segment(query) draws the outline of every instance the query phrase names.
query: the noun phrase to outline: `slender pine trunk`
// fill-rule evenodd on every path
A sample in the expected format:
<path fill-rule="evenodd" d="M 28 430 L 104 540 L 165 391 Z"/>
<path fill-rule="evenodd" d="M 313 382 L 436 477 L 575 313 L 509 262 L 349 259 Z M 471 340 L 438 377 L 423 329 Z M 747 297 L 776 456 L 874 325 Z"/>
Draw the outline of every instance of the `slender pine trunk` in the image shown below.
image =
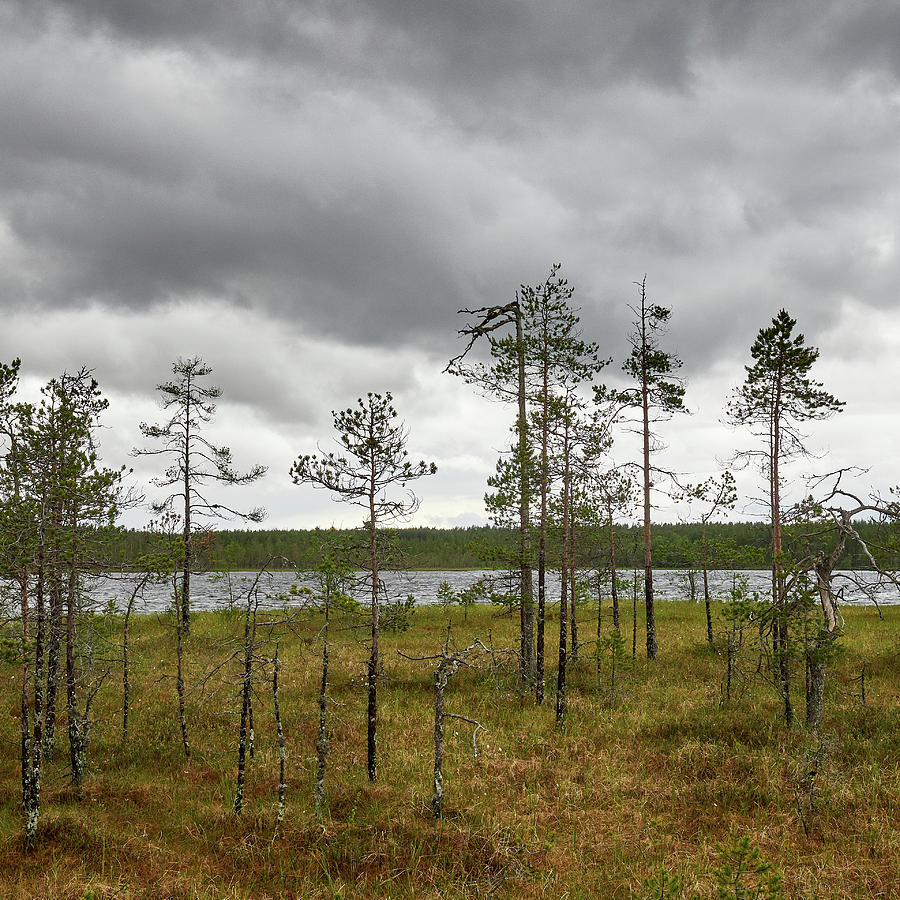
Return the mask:
<path fill-rule="evenodd" d="M 520 306 L 516 302 L 515 311 L 518 381 L 518 446 L 520 477 L 519 513 L 520 571 L 520 627 L 521 635 L 520 658 L 520 674 L 523 685 L 530 686 L 536 676 L 534 621 L 534 604 L 532 575 L 531 520 L 531 477 L 529 461 L 525 377 L 525 350 Z"/>
<path fill-rule="evenodd" d="M 651 495 L 650 442 L 649 411 L 649 394 L 647 364 L 648 341 L 647 328 L 647 315 L 643 288 L 641 294 L 641 338 L 642 342 L 641 365 L 641 384 L 643 439 L 643 502 L 644 580 L 646 615 L 646 646 L 648 659 L 656 659 L 658 651 L 655 622 L 651 542 Z"/>
<path fill-rule="evenodd" d="M 570 576 L 570 628 L 571 656 L 573 664 L 577 663 L 578 653 L 578 634 L 576 604 L 576 595 L 577 591 L 574 540 L 574 524 L 570 521 L 569 528 L 569 558 L 571 571 Z M 570 520 L 572 518 L 570 508 Z"/>
<path fill-rule="evenodd" d="M 609 542 L 609 567 L 611 583 L 611 592 L 613 623 L 614 627 L 618 632 L 620 629 L 620 621 L 616 564 L 614 527 L 612 510 L 610 506 L 608 520 Z"/>
<path fill-rule="evenodd" d="M 46 701 L 43 734 L 43 755 L 48 762 L 52 761 L 54 750 L 55 729 L 59 686 L 61 673 L 60 662 L 62 639 L 62 615 L 63 603 L 61 586 L 59 582 L 58 560 L 54 560 L 51 573 L 50 590 L 49 626 L 47 640 Z"/>
<path fill-rule="evenodd" d="M 252 697 L 252 667 L 255 639 L 255 611 L 252 607 L 253 602 L 249 596 L 245 618 L 244 647 L 241 686 L 241 714 L 240 719 L 237 774 L 234 807 L 235 814 L 240 815 L 242 811 L 246 769 L 246 760 L 248 753 L 248 746 L 252 740 L 252 726 L 250 722 Z"/>
<path fill-rule="evenodd" d="M 82 716 L 79 708 L 77 694 L 76 659 L 77 637 L 76 632 L 78 591 L 77 587 L 78 581 L 73 558 L 69 575 L 66 608 L 66 693 L 71 775 L 73 785 L 79 791 L 82 784 L 86 765 L 87 731 L 88 726 L 87 715 Z"/>
<path fill-rule="evenodd" d="M 184 608 L 176 588 L 175 597 L 175 609 L 176 623 L 175 627 L 176 647 L 176 690 L 178 706 L 178 718 L 183 747 L 186 759 L 191 760 L 191 751 L 188 736 L 186 717 L 185 687 L 183 671 L 183 642 L 185 630 L 182 617 Z"/>
<path fill-rule="evenodd" d="M 560 595 L 559 644 L 556 701 L 556 726 L 561 729 L 565 724 L 566 707 L 567 632 L 568 612 L 567 606 L 568 581 L 572 573 L 570 572 L 569 511 L 570 500 L 569 495 L 570 486 L 568 418 L 566 418 L 564 429 L 564 440 L 562 530 L 560 570 L 561 591 Z"/>
<path fill-rule="evenodd" d="M 632 606 L 633 617 L 632 642 L 632 658 L 636 660 L 637 630 L 637 604 L 638 582 L 638 575 L 636 570 L 633 575 Z"/>
<path fill-rule="evenodd" d="M 540 508 L 538 563 L 538 612 L 537 633 L 536 704 L 542 704 L 544 696 L 545 658 L 546 562 L 546 535 L 547 531 L 549 467 L 548 462 L 549 400 L 549 365 L 545 358 L 543 369 L 541 424 Z"/>
<path fill-rule="evenodd" d="M 184 547 L 182 579 L 180 622 L 185 636 L 190 634 L 191 571 L 193 563 L 193 551 L 191 539 L 192 520 L 191 487 L 191 468 L 192 376 L 190 370 L 186 374 L 186 385 L 184 415 L 184 438 L 182 462 L 182 468 L 184 500 L 184 517 L 182 534 Z"/>
<path fill-rule="evenodd" d="M 276 833 L 284 818 L 285 812 L 286 778 L 286 747 L 279 700 L 279 680 L 280 664 L 278 643 L 276 645 L 273 669 L 272 685 L 273 699 L 273 709 L 276 726 L 277 740 L 279 756 L 279 780 L 277 792 Z"/>
<path fill-rule="evenodd" d="M 325 606 L 325 620 L 322 637 L 322 663 L 320 689 L 318 701 L 319 711 L 319 721 L 316 745 L 317 760 L 316 781 L 314 799 L 317 817 L 321 814 L 321 809 L 324 798 L 324 789 L 329 743 L 327 735 L 327 695 L 329 656 L 330 601 L 326 595 Z"/>
<path fill-rule="evenodd" d="M 444 795 L 444 783 L 442 769 L 444 742 L 444 691 L 448 682 L 447 662 L 445 658 L 438 666 L 435 675 L 434 726 L 434 755 L 433 778 L 432 812 L 435 819 L 440 819 L 442 814 Z"/>
<path fill-rule="evenodd" d="M 368 687 L 367 728 L 367 768 L 369 781 L 374 783 L 377 778 L 377 684 L 379 657 L 379 633 L 380 629 L 379 614 L 378 581 L 379 577 L 375 509 L 375 474 L 373 460 L 371 472 L 371 489 L 369 495 L 369 506 L 370 510 L 369 527 L 371 582 L 371 651 L 367 669 Z"/>

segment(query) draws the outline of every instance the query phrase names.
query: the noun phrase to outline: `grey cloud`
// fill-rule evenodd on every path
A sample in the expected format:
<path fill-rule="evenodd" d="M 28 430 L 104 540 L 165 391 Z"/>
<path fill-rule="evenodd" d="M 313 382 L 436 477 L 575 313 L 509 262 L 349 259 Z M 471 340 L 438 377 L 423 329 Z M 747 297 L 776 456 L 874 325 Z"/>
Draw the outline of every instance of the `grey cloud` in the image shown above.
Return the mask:
<path fill-rule="evenodd" d="M 0 88 L 0 144 L 0 214 L 19 265 L 2 273 L 6 305 L 77 308 L 96 303 L 135 310 L 212 297 L 310 333 L 373 348 L 416 343 L 440 361 L 455 350 L 456 308 L 508 298 L 521 280 L 538 281 L 556 258 L 577 287 L 587 333 L 600 335 L 604 351 L 621 357 L 633 280 L 647 272 L 656 299 L 675 307 L 672 337 L 690 369 L 699 370 L 744 342 L 743 303 L 833 309 L 841 294 L 855 290 L 866 303 L 887 304 L 895 264 L 866 267 L 865 242 L 895 200 L 897 117 L 890 98 L 898 51 L 889 38 L 898 16 L 880 4 L 734 2 L 562 4 L 410 3 L 85 2 L 4 5 L 15 60 Z"/>

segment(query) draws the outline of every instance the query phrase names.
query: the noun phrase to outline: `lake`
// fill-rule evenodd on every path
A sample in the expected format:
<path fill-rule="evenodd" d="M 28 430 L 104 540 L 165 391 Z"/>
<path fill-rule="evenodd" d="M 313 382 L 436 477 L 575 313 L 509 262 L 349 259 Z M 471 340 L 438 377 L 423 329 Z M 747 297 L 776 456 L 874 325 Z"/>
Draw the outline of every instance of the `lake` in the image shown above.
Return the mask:
<path fill-rule="evenodd" d="M 482 576 L 504 577 L 502 572 L 482 570 L 478 571 L 430 571 L 384 572 L 382 576 L 390 600 L 412 594 L 420 604 L 435 604 L 440 583 L 446 580 L 456 592 L 466 588 Z M 235 572 L 227 574 L 201 574 L 192 576 L 191 605 L 194 610 L 213 610 L 232 604 L 243 604 L 256 576 L 254 572 Z M 136 582 L 134 575 L 120 574 L 88 578 L 86 590 L 95 606 L 102 607 L 111 601 L 123 608 Z M 750 589 L 764 594 L 771 589 L 771 573 L 767 570 L 746 571 L 716 570 L 709 573 L 710 590 L 715 599 L 725 599 L 736 577 L 747 577 Z M 280 605 L 293 584 L 314 587 L 314 580 L 308 576 L 300 579 L 293 572 L 274 572 L 263 577 L 259 583 L 261 605 L 268 607 Z M 872 603 L 866 594 L 854 581 L 874 586 L 876 573 L 859 571 L 835 573 L 840 602 L 859 605 Z M 662 569 L 653 571 L 655 596 L 660 600 L 689 599 L 687 573 L 679 570 Z M 169 583 L 148 585 L 135 605 L 135 612 L 161 612 L 170 604 L 172 591 Z M 900 603 L 900 591 L 890 582 L 878 589 L 878 604 L 890 605 Z M 547 572 L 547 601 L 556 603 L 559 598 L 559 573 Z M 696 573 L 697 598 L 702 601 L 702 574 Z M 363 602 L 369 595 L 362 585 L 355 595 Z M 630 590 L 620 593 L 620 603 L 630 602 Z M 604 603 L 608 602 L 608 585 L 604 585 Z M 621 572 L 622 577 L 629 577 L 631 572 Z"/>

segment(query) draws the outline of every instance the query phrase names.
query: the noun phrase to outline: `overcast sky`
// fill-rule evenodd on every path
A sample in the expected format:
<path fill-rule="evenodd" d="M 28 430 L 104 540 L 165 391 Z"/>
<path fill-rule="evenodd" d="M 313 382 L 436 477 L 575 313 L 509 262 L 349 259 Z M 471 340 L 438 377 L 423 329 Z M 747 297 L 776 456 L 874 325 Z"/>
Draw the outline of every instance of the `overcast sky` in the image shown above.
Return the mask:
<path fill-rule="evenodd" d="M 700 480 L 749 437 L 720 425 L 724 397 L 741 381 L 755 334 L 784 305 L 821 354 L 817 377 L 848 406 L 838 419 L 816 426 L 809 443 L 829 455 L 796 468 L 796 472 L 853 464 L 872 467 L 864 482 L 881 489 L 900 482 L 896 419 L 900 369 L 900 269 L 896 245 L 900 195 L 900 5 L 882 0 L 533 2 L 529 0 L 385 0 L 298 2 L 287 0 L 0 0 L 0 358 L 22 357 L 25 394 L 61 371 L 91 366 L 111 404 L 101 442 L 107 463 L 120 464 L 141 440 L 137 424 L 160 419 L 155 390 L 177 356 L 203 356 L 224 392 L 212 437 L 233 447 L 238 464 L 267 463 L 268 478 L 231 501 L 269 507 L 269 527 L 357 524 L 362 517 L 288 481 L 294 456 L 331 441 L 331 413 L 367 391 L 390 391 L 410 429 L 410 453 L 437 462 L 440 473 L 417 484 L 423 501 L 416 523 L 435 525 L 482 522 L 484 482 L 508 436 L 511 410 L 482 400 L 441 369 L 459 349 L 457 308 L 507 302 L 521 283 L 539 283 L 556 260 L 574 287 L 584 329 L 616 363 L 608 370 L 618 379 L 636 281 L 646 275 L 651 299 L 674 310 L 665 346 L 683 358 L 690 416 L 662 427 L 667 465 Z M 740 481 L 746 499 L 760 488 L 749 472 Z M 152 474 L 151 461 L 133 461 L 140 482 Z M 661 500 L 660 519 L 684 514 Z M 634 451 L 625 437 L 616 451 L 622 459 Z"/>

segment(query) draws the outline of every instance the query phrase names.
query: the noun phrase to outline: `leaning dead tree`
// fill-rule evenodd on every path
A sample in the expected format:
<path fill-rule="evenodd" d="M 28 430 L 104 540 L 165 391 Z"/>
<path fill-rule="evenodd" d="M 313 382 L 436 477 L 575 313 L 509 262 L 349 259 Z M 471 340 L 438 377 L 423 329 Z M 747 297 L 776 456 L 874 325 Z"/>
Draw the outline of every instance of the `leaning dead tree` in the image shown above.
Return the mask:
<path fill-rule="evenodd" d="M 838 580 L 850 581 L 872 601 L 880 617 L 884 618 L 876 596 L 886 582 L 900 589 L 900 578 L 877 558 L 882 548 L 873 545 L 863 537 L 853 521 L 862 515 L 874 516 L 883 521 L 900 521 L 900 501 L 875 494 L 864 497 L 844 486 L 843 481 L 850 470 L 842 469 L 817 479 L 817 485 L 826 487 L 820 499 L 808 498 L 794 508 L 793 517 L 818 522 L 820 527 L 809 536 L 814 541 L 818 538 L 824 546 L 810 550 L 797 567 L 811 571 L 822 610 L 822 623 L 813 636 L 807 651 L 808 681 L 807 690 L 806 723 L 811 730 L 818 732 L 822 717 L 827 664 L 840 633 L 842 621 L 838 605 L 840 589 L 835 587 Z M 875 575 L 874 580 L 864 581 L 854 573 L 836 573 L 836 568 L 848 545 L 854 543 L 861 549 Z"/>
<path fill-rule="evenodd" d="M 435 820 L 442 817 L 444 794 L 443 762 L 444 752 L 444 722 L 447 717 L 475 726 L 472 736 L 473 754 L 478 756 L 477 737 L 479 731 L 486 731 L 483 725 L 475 719 L 445 711 L 444 702 L 444 694 L 450 679 L 462 666 L 471 666 L 468 657 L 474 652 L 489 652 L 487 647 L 477 637 L 468 647 L 451 651 L 449 628 L 448 634 L 439 654 L 420 657 L 413 657 L 400 653 L 404 658 L 416 661 L 439 660 L 435 672 L 434 728 L 434 756 L 432 810 Z"/>

